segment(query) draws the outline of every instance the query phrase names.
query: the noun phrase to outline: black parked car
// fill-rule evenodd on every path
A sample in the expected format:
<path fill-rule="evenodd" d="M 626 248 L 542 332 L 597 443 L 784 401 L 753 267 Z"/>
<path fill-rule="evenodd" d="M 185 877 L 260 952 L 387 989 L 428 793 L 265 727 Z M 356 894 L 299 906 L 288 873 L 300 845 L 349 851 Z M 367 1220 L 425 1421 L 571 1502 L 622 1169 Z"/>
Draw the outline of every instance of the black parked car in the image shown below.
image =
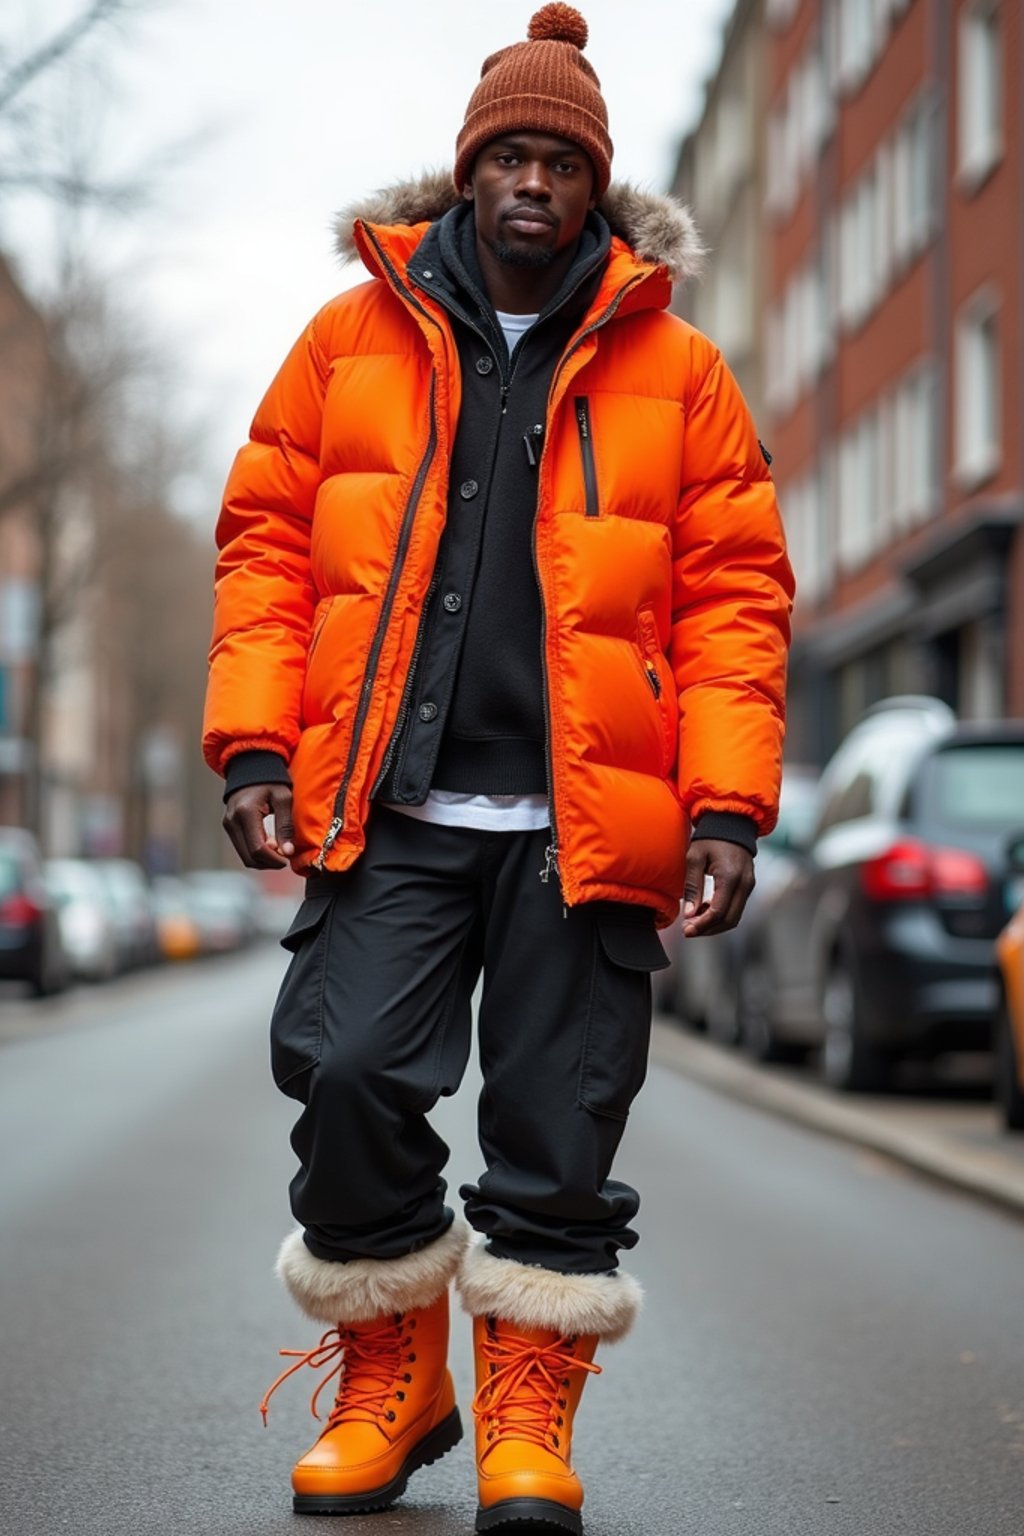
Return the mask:
<path fill-rule="evenodd" d="M 961 725 L 941 701 L 898 697 L 874 707 L 842 744 L 823 774 L 816 822 L 807 850 L 767 902 L 740 994 L 746 1035 L 761 1042 L 763 1055 L 820 1046 L 824 1077 L 836 1088 L 854 1091 L 883 1086 L 889 1066 L 898 1058 L 989 1047 L 998 997 L 992 943 L 1021 899 L 1021 880 L 1007 865 L 1007 835 L 1020 827 L 1024 805 L 1024 721 Z"/>
<path fill-rule="evenodd" d="M 30 833 L 18 827 L 0 827 L 0 978 L 26 980 L 38 997 L 53 993 L 66 986 L 69 978 L 69 965 L 63 948 L 56 908 L 44 880 L 37 843 Z"/>

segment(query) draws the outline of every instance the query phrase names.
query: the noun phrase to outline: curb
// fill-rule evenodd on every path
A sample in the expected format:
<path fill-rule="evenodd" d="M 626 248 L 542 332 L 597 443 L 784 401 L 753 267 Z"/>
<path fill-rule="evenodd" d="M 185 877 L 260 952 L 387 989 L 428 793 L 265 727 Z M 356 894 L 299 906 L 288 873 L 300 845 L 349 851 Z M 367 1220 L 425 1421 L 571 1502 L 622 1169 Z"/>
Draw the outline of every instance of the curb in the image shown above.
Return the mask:
<path fill-rule="evenodd" d="M 652 1060 L 729 1097 L 824 1134 L 878 1152 L 931 1179 L 987 1201 L 1019 1217 L 1024 1216 L 1024 1168 L 993 1161 L 986 1153 L 952 1145 L 947 1140 L 894 1126 L 831 1093 L 776 1076 L 738 1056 L 656 1019 L 652 1039 Z"/>

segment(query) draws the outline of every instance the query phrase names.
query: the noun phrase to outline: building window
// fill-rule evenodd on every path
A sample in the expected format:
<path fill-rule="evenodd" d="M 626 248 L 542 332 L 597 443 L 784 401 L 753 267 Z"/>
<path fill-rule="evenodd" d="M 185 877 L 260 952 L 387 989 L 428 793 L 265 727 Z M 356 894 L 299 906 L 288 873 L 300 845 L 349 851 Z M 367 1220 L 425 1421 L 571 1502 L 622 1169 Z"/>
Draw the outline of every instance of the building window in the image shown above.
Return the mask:
<path fill-rule="evenodd" d="M 893 254 L 897 263 L 903 265 L 914 259 L 931 238 L 934 220 L 934 118 L 930 98 L 921 98 L 905 116 L 896 132 L 892 154 L 892 230 Z"/>
<path fill-rule="evenodd" d="M 854 91 L 867 75 L 873 61 L 875 34 L 872 0 L 840 0 L 839 19 L 839 77 L 842 88 L 847 91 Z"/>
<path fill-rule="evenodd" d="M 768 212 L 780 218 L 788 217 L 797 201 L 803 184 L 816 167 L 821 149 L 834 129 L 835 101 L 826 70 L 822 39 L 816 36 L 812 39 L 788 75 L 784 87 L 767 117 L 766 206 Z"/>
<path fill-rule="evenodd" d="M 781 489 L 779 499 L 784 512 L 789 550 L 802 606 L 814 607 L 827 595 L 832 579 L 828 534 L 828 480 L 823 456 L 822 462 L 799 480 Z"/>
<path fill-rule="evenodd" d="M 840 231 L 840 312 L 845 326 L 851 329 L 863 322 L 884 296 L 889 272 L 890 233 L 887 201 L 891 179 L 887 158 L 879 155 L 869 169 L 851 189 L 842 209 Z"/>
<path fill-rule="evenodd" d="M 797 8 L 798 0 L 767 0 L 766 9 L 766 15 L 768 23 L 774 30 L 781 31 L 787 29 L 794 17 Z"/>
<path fill-rule="evenodd" d="M 969 189 L 978 186 L 999 159 L 1002 151 L 1002 55 L 996 0 L 979 0 L 964 11 L 960 20 L 958 42 L 958 167 L 960 183 Z"/>
<path fill-rule="evenodd" d="M 992 291 L 987 290 L 971 299 L 957 324 L 955 370 L 956 406 L 956 477 L 963 487 L 972 487 L 991 477 L 1000 463 L 1000 399 L 998 321 L 997 301 Z"/>
<path fill-rule="evenodd" d="M 882 484 L 882 451 L 879 410 L 875 408 L 865 413 L 844 435 L 840 442 L 839 454 L 838 559 L 844 569 L 852 570 L 864 565 L 885 541 L 888 522 L 884 503 L 885 489 Z"/>
<path fill-rule="evenodd" d="M 895 530 L 899 533 L 905 532 L 932 514 L 937 500 L 937 393 L 935 373 L 931 365 L 927 364 L 916 369 L 899 383 L 894 397 L 891 473 L 891 502 Z"/>

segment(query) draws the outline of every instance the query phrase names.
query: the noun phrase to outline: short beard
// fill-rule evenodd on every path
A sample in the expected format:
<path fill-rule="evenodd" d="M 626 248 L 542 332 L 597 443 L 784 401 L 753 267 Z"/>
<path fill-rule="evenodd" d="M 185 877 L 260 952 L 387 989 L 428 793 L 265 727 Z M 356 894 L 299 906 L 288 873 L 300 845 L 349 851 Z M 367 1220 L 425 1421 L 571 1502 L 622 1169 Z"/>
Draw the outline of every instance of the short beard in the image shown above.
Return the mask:
<path fill-rule="evenodd" d="M 499 239 L 488 243 L 494 254 L 501 263 L 514 267 L 534 269 L 544 268 L 552 262 L 557 252 L 551 247 L 535 247 L 511 245 Z"/>

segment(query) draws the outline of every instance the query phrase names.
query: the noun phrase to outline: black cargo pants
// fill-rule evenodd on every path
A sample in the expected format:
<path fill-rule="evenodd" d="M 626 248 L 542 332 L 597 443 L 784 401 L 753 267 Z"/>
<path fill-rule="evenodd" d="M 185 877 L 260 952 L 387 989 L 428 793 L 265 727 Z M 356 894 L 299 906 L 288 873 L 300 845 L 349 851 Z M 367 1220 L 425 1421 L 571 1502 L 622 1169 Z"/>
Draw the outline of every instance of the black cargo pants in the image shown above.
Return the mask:
<path fill-rule="evenodd" d="M 640 1203 L 635 1190 L 608 1177 L 628 1112 L 645 1076 L 651 1016 L 651 971 L 667 964 L 650 909 L 608 901 L 564 909 L 556 878 L 541 882 L 550 831 L 496 832 L 442 827 L 375 806 L 364 853 L 349 872 L 310 879 L 306 897 L 282 944 L 293 953 L 270 1024 L 275 1083 L 305 1106 L 291 1136 L 301 1166 L 291 1185 L 292 1210 L 314 1255 L 332 1260 L 399 1257 L 436 1239 L 451 1222 L 442 1173 L 449 1150 L 425 1118 L 440 1096 L 455 1093 L 469 1058 L 472 992 L 484 972 L 478 1029 L 483 1082 L 478 1129 L 485 1168 L 477 1184 L 461 1188 L 469 1223 L 487 1236 L 492 1254 L 571 1274 L 614 1270 L 618 1250 L 638 1240 L 628 1226 Z"/>

